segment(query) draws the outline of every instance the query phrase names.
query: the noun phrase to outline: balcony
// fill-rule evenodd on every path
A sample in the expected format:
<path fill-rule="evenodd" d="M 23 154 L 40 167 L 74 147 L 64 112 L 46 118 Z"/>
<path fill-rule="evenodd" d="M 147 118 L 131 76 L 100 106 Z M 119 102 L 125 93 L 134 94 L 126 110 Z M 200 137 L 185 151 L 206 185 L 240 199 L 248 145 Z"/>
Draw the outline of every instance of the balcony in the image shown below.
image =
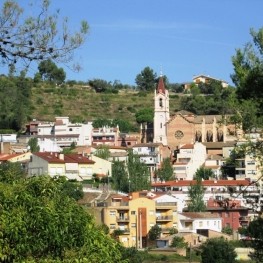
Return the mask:
<path fill-rule="evenodd" d="M 130 229 L 128 228 L 118 228 L 114 229 L 120 231 L 122 235 L 129 234 L 130 234 Z"/>
<path fill-rule="evenodd" d="M 125 209 L 125 210 L 129 209 L 129 202 L 111 202 L 111 206 L 116 207 L 116 209 Z"/>
<path fill-rule="evenodd" d="M 170 233 L 170 232 L 173 227 L 168 228 L 170 227 L 164 227 L 162 228 L 161 229 L 161 233 L 166 233 L 164 234 Z"/>
<path fill-rule="evenodd" d="M 173 216 L 157 216 L 156 219 L 156 221 L 172 221 L 173 220 Z"/>
<path fill-rule="evenodd" d="M 124 218 L 122 215 L 121 217 L 117 217 L 116 220 L 118 222 L 129 222 L 129 217 L 128 216 L 124 216 Z"/>
<path fill-rule="evenodd" d="M 176 207 L 177 205 L 177 203 L 175 202 L 156 202 L 156 208 L 159 209 L 172 209 Z"/>

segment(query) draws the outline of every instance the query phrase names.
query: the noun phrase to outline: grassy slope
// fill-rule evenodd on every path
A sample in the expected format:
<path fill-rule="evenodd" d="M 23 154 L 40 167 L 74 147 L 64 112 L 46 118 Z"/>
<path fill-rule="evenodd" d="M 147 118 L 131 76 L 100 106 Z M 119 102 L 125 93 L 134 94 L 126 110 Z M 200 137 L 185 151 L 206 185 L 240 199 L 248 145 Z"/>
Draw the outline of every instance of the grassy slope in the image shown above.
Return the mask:
<path fill-rule="evenodd" d="M 39 120 L 54 121 L 54 116 L 69 116 L 72 122 L 79 122 L 97 119 L 98 118 L 103 118 L 112 119 L 116 118 L 123 119 L 135 124 L 136 123 L 135 114 L 138 110 L 145 108 L 153 107 L 154 102 L 153 99 L 154 95 L 153 93 L 149 93 L 144 96 L 139 96 L 137 92 L 124 90 L 116 94 L 95 93 L 94 91 L 86 87 L 77 86 L 71 87 L 64 87 L 52 88 L 48 86 L 39 86 L 32 89 L 32 100 L 33 104 L 31 117 Z M 171 112 L 178 109 L 179 105 L 179 98 L 170 98 L 170 108 Z"/>

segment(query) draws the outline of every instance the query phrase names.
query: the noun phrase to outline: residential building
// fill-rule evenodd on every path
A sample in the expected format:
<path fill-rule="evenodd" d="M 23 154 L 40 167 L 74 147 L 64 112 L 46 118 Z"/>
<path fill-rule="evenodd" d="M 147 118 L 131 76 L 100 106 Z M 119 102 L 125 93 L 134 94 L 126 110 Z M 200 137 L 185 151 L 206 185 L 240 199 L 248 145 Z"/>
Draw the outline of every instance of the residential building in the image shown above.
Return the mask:
<path fill-rule="evenodd" d="M 218 155 L 209 155 L 205 161 L 204 166 L 204 168 L 209 169 L 211 169 L 216 179 L 220 179 L 222 174 L 221 170 L 221 166 L 222 168 L 224 158 L 222 156 Z"/>
<path fill-rule="evenodd" d="M 118 138 L 117 145 L 115 146 L 124 147 L 131 147 L 138 143 L 139 141 L 140 134 L 139 133 L 137 134 L 130 134 L 120 133 Z"/>
<path fill-rule="evenodd" d="M 181 232 L 189 232 L 202 234 L 207 237 L 207 234 L 203 234 L 209 230 L 215 231 L 217 232 L 221 232 L 222 228 L 222 220 L 220 216 L 209 212 L 183 212 L 178 214 L 178 231 Z"/>
<path fill-rule="evenodd" d="M 103 221 L 110 229 L 110 233 L 119 233 L 118 238 L 123 245 L 127 247 L 135 247 L 139 248 L 146 247 L 147 245 L 148 234 L 151 228 L 156 224 L 160 226 L 162 230 L 162 235 L 166 235 L 172 227 L 177 226 L 177 211 L 175 198 L 169 197 L 159 197 L 152 193 L 145 191 L 139 192 L 132 193 L 128 196 L 124 196 L 118 195 L 112 196 L 110 201 L 104 205 L 102 217 L 103 217 Z"/>
<path fill-rule="evenodd" d="M 96 146 L 101 145 L 113 146 L 117 146 L 120 133 L 118 125 L 117 127 L 111 127 L 103 126 L 105 127 L 97 128 L 93 128 L 92 133 L 92 144 Z"/>
<path fill-rule="evenodd" d="M 17 134 L 0 134 L 0 143 L 5 142 L 16 143 L 17 141 Z"/>
<path fill-rule="evenodd" d="M 31 176 L 50 175 L 51 177 L 60 176 L 64 176 L 68 179 L 74 179 L 80 181 L 87 179 L 91 179 L 94 172 L 94 168 L 95 161 L 92 160 L 85 156 L 77 154 L 67 154 L 48 152 L 35 152 L 37 153 L 32 153 L 32 157 L 29 163 L 28 168 L 28 175 Z"/>
<path fill-rule="evenodd" d="M 31 152 L 25 152 L 27 153 L 11 154 L 0 154 L 0 163 L 8 162 L 12 162 L 12 163 L 14 162 L 25 163 L 29 161 L 31 157 Z"/>
<path fill-rule="evenodd" d="M 226 81 L 218 79 L 211 77 L 208 75 L 201 75 L 203 74 L 195 76 L 193 78 L 193 82 L 198 85 L 198 84 L 203 83 L 208 84 L 212 82 L 210 81 L 216 81 L 221 82 L 222 87 L 224 88 L 228 87 L 229 84 Z"/>
<path fill-rule="evenodd" d="M 147 165 L 151 174 L 151 179 L 154 180 L 154 172 L 158 169 L 160 168 L 162 163 L 165 158 L 170 158 L 171 153 L 169 147 L 162 145 L 164 144 L 158 143 L 141 143 L 137 144 L 132 147 L 133 151 L 133 153 L 138 155 L 140 159 L 140 163 L 141 162 Z"/>
<path fill-rule="evenodd" d="M 201 167 L 205 162 L 206 158 L 206 148 L 202 143 L 196 142 L 193 144 L 187 144 L 180 146 L 180 148 L 176 151 L 175 156 L 175 161 L 173 164 L 174 173 L 175 177 L 179 180 L 192 180 L 197 169 Z"/>
<path fill-rule="evenodd" d="M 60 147 L 69 147 L 74 143 L 79 146 L 80 145 L 92 145 L 92 136 L 91 138 L 92 130 L 92 122 L 82 123 L 72 123 L 69 121 L 69 117 L 55 117 L 55 122 L 46 122 L 38 121 L 34 120 L 27 125 L 27 129 L 26 134 L 32 136 L 36 137 L 43 140 L 45 139 L 49 139 L 53 141 Z"/>
<path fill-rule="evenodd" d="M 224 199 L 217 195 L 216 199 L 212 198 L 209 199 L 207 203 L 207 211 L 220 216 L 222 219 L 222 228 L 227 227 L 231 228 L 235 231 L 237 231 L 239 227 L 247 227 L 250 221 L 250 219 L 248 215 L 248 212 L 249 208 L 241 205 L 241 201 L 239 200 L 228 198 Z"/>

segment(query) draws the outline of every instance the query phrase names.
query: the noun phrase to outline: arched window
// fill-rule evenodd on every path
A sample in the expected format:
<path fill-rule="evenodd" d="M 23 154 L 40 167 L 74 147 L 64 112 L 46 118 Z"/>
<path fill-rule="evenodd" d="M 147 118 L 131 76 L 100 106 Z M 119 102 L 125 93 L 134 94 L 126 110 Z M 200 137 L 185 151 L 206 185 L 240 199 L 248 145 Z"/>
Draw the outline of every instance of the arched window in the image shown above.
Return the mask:
<path fill-rule="evenodd" d="M 160 123 L 160 128 L 162 128 L 162 123 Z"/>
<path fill-rule="evenodd" d="M 205 141 L 209 142 L 212 142 L 213 140 L 213 132 L 210 130 L 208 130 L 207 133 L 207 140 Z"/>
<path fill-rule="evenodd" d="M 201 142 L 202 140 L 202 134 L 200 130 L 199 129 L 196 133 L 196 134 L 195 138 L 196 136 L 195 141 Z"/>
<path fill-rule="evenodd" d="M 224 135 L 222 130 L 218 130 L 217 137 L 218 141 L 222 142 L 224 140 L 224 136 L 222 135 Z"/>
<path fill-rule="evenodd" d="M 159 100 L 159 106 L 162 107 L 163 107 L 163 99 L 161 97 Z"/>

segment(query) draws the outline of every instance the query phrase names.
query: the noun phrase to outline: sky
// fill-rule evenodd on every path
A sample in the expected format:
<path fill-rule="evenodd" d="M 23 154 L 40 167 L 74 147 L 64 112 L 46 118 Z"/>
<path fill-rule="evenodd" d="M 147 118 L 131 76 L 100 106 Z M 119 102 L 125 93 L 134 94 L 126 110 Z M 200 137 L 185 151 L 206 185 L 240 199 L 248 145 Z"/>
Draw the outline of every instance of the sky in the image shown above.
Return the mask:
<path fill-rule="evenodd" d="M 246 43 L 252 40 L 249 32 L 251 27 L 257 30 L 263 26 L 263 0 L 257 0 L 119 0 L 51 0 L 51 8 L 60 9 L 61 16 L 69 18 L 70 29 L 75 29 L 81 20 L 86 20 L 90 27 L 85 44 L 75 52 L 75 59 L 82 66 L 82 70 L 77 73 L 66 67 L 63 67 L 67 74 L 67 79 L 81 80 L 86 81 L 97 78 L 112 82 L 117 80 L 124 84 L 135 85 L 135 77 L 148 65 L 157 75 L 161 73 L 167 76 L 170 83 L 178 83 L 192 81 L 193 76 L 204 74 L 215 78 L 224 80 L 232 84 L 230 75 L 234 72 L 231 60 L 237 48 L 243 48 Z M 20 0 L 19 3 L 25 3 L 30 1 Z"/>

